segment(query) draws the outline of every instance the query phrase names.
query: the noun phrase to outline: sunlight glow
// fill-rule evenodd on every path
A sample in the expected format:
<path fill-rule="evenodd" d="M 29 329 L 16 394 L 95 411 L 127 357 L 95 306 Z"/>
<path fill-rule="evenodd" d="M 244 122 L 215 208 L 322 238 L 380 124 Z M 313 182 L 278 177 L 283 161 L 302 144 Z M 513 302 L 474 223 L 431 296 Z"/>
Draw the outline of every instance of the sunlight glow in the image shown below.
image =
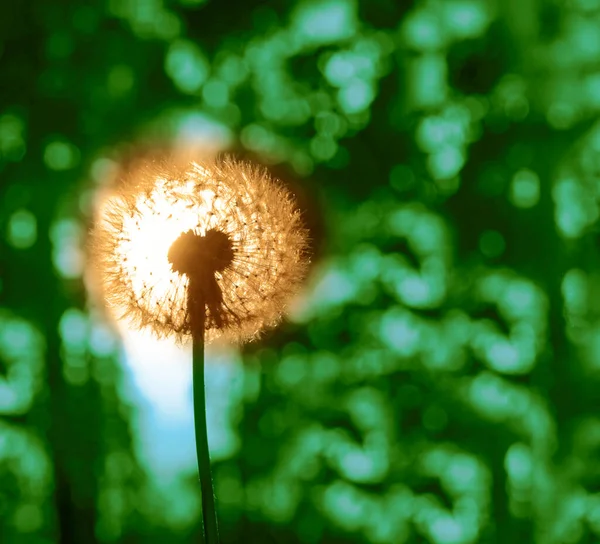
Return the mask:
<path fill-rule="evenodd" d="M 189 316 L 187 310 L 188 275 L 174 271 L 168 256 L 172 245 L 182 234 L 190 230 L 200 237 L 212 230 L 223 233 L 231 243 L 234 258 L 225 268 L 214 272 L 214 279 L 223 299 L 213 306 L 207 303 L 206 334 L 208 342 L 220 336 L 232 340 L 253 339 L 263 327 L 274 325 L 280 318 L 306 271 L 306 234 L 291 195 L 262 170 L 243 163 L 226 160 L 220 163 L 148 164 L 132 172 L 130 182 L 105 201 L 94 233 L 96 261 L 104 293 L 116 318 L 128 317 L 134 328 L 149 326 L 159 337 L 174 334 L 181 341 L 189 332 Z"/>

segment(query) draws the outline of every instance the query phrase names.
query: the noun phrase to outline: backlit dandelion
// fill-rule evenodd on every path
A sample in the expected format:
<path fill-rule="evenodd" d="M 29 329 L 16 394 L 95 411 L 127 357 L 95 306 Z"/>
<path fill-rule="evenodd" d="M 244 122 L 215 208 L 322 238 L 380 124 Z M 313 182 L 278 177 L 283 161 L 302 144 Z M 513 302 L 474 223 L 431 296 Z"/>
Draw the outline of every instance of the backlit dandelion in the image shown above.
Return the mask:
<path fill-rule="evenodd" d="M 307 233 L 292 195 L 261 168 L 229 158 L 217 160 L 191 161 L 150 161 L 132 171 L 100 207 L 91 238 L 94 260 L 106 301 L 117 315 L 128 319 L 135 327 L 147 327 L 159 336 L 173 336 L 177 341 L 193 338 L 194 376 L 194 399 L 198 461 L 202 490 L 204 525 L 207 541 L 211 543 L 218 540 L 206 431 L 204 388 L 204 342 L 220 338 L 236 341 L 252 340 L 266 327 L 274 326 L 284 313 L 287 303 L 297 290 L 307 270 Z"/>
<path fill-rule="evenodd" d="M 151 328 L 158 336 L 174 335 L 179 341 L 191 334 L 190 310 L 186 302 L 191 274 L 201 276 L 198 286 L 207 306 L 205 327 L 207 341 L 222 337 L 229 340 L 242 341 L 253 338 L 262 330 L 277 323 L 304 276 L 307 268 L 306 249 L 307 240 L 300 214 L 290 193 L 258 167 L 230 159 L 217 161 L 168 164 L 164 162 L 143 165 L 132 172 L 102 206 L 92 236 L 92 243 L 106 301 L 118 316 L 127 317 L 135 326 Z"/>

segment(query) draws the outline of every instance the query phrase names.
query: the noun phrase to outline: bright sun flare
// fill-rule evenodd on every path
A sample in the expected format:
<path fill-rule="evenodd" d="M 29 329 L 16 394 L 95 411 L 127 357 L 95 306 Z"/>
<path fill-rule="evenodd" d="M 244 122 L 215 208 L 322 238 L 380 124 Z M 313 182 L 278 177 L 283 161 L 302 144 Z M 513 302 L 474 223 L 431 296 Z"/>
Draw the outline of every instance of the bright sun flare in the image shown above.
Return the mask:
<path fill-rule="evenodd" d="M 215 272 L 215 278 L 223 295 L 223 305 L 207 309 L 207 340 L 222 336 L 240 340 L 253 337 L 265 326 L 274 324 L 280 317 L 288 300 L 295 292 L 306 271 L 307 236 L 291 194 L 261 169 L 227 159 L 219 162 L 192 162 L 182 166 L 161 164 L 138 169 L 102 206 L 92 235 L 97 266 L 101 272 L 104 293 L 111 306 L 120 315 L 126 315 L 138 326 L 150 326 L 160 337 L 173 333 L 180 339 L 189 332 L 189 315 L 186 307 L 187 277 L 174 271 L 167 257 L 171 247 L 181 234 L 190 230 L 202 237 L 212 228 L 227 235 L 234 250 L 233 262 L 221 272 Z"/>

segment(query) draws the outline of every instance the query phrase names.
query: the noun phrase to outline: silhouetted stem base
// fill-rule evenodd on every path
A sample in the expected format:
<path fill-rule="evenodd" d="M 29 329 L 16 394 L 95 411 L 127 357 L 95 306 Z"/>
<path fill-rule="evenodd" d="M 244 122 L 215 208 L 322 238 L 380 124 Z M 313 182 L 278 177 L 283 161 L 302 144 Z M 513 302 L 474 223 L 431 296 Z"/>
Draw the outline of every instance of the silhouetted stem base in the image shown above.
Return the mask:
<path fill-rule="evenodd" d="M 193 295 L 192 285 L 189 286 L 188 302 L 192 323 L 193 351 L 193 394 L 197 460 L 201 487 L 203 523 L 205 540 L 206 544 L 219 544 L 218 526 L 210 460 L 207 432 L 205 386 L 205 361 L 204 346 L 205 306 L 203 301 Z"/>

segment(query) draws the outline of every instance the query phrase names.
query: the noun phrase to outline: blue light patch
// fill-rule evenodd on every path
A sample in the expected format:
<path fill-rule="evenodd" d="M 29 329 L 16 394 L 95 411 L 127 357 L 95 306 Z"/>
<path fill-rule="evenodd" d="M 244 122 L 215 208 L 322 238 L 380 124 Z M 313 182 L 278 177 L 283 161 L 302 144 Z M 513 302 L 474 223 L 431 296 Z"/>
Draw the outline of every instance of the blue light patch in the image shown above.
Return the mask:
<path fill-rule="evenodd" d="M 436 544 L 461 544 L 465 542 L 464 537 L 464 531 L 462 525 L 453 516 L 446 514 L 433 519 L 430 528 L 431 536 Z"/>
<path fill-rule="evenodd" d="M 52 258 L 55 269 L 65 278 L 73 278 L 80 277 L 83 272 L 85 259 L 80 245 L 81 241 L 82 231 L 80 224 L 76 220 L 67 218 L 56 221 L 50 228 L 50 237 L 53 245 Z"/>
<path fill-rule="evenodd" d="M 442 180 L 451 178 L 457 175 L 465 164 L 466 157 L 463 151 L 459 147 L 451 146 L 446 146 L 438 151 L 430 155 L 427 163 L 428 169 L 433 178 L 437 180 Z"/>
<path fill-rule="evenodd" d="M 375 97 L 375 90 L 374 86 L 371 82 L 360 79 L 356 79 L 338 91 L 338 101 L 342 110 L 349 114 L 359 113 L 367 109 L 371 104 Z"/>
<path fill-rule="evenodd" d="M 439 18 L 432 10 L 422 9 L 411 12 L 405 19 L 402 28 L 402 36 L 404 41 L 407 46 L 421 51 L 438 49 L 443 46 L 447 38 L 441 27 Z"/>
<path fill-rule="evenodd" d="M 553 199 L 555 203 L 555 220 L 559 231 L 562 236 L 566 238 L 571 239 L 580 237 L 587 226 L 597 220 L 599 213 L 595 200 L 589 198 L 583 187 L 574 178 L 564 178 L 555 183 L 552 193 Z"/>
<path fill-rule="evenodd" d="M 367 47 L 373 45 L 368 42 L 363 42 L 363 48 L 356 47 L 353 51 L 343 51 L 337 52 L 330 56 L 326 62 L 323 71 L 326 78 L 332 86 L 339 87 L 343 87 L 349 84 L 356 79 L 372 80 L 376 75 L 376 69 L 380 56 L 380 51 L 375 47 Z"/>
<path fill-rule="evenodd" d="M 448 33 L 456 40 L 472 39 L 477 37 L 484 33 L 489 23 L 490 19 L 489 9 L 486 3 L 479 0 L 454 0 L 445 2 L 441 5 L 444 22 Z"/>
<path fill-rule="evenodd" d="M 380 336 L 383 342 L 391 349 L 395 352 L 403 356 L 408 357 L 413 356 L 418 353 L 421 339 L 421 327 L 412 313 L 404 311 L 399 308 L 394 308 L 384 314 L 381 320 L 380 329 Z"/>
<path fill-rule="evenodd" d="M 292 30 L 303 43 L 315 46 L 333 43 L 353 36 L 357 26 L 357 7 L 355 2 L 351 0 L 324 0 L 320 1 L 306 0 L 298 5 L 292 17 Z"/>
<path fill-rule="evenodd" d="M 66 347 L 70 351 L 81 353 L 85 350 L 88 339 L 89 327 L 88 320 L 84 312 L 76 308 L 68 308 L 63 314 L 59 323 L 59 329 L 60 335 Z"/>
<path fill-rule="evenodd" d="M 359 490 L 350 484 L 341 480 L 337 480 L 326 489 L 323 496 L 323 506 L 325 511 L 334 522 L 343 528 L 349 531 L 357 530 L 363 524 L 366 514 L 367 503 Z"/>
<path fill-rule="evenodd" d="M 531 479 L 533 470 L 533 466 L 530 449 L 525 444 L 519 443 L 514 443 L 507 451 L 504 464 L 506 471 L 510 478 L 512 483 L 524 487 L 531 485 Z"/>
<path fill-rule="evenodd" d="M 196 44 L 187 40 L 177 40 L 171 44 L 167 53 L 165 60 L 165 71 L 177 87 L 181 91 L 187 94 L 196 94 L 206 80 L 210 70 L 210 65 L 204 54 Z"/>
<path fill-rule="evenodd" d="M 23 414 L 31 407 L 38 392 L 43 364 L 44 346 L 44 340 L 40 333 L 26 321 L 16 317 L 0 309 L 0 359 L 5 367 L 0 374 L 0 414 Z"/>
<path fill-rule="evenodd" d="M 523 370 L 523 367 L 519 351 L 514 345 L 507 341 L 498 339 L 498 340 L 492 343 L 488 347 L 488 359 L 495 369 L 504 373 L 515 373 Z"/>

